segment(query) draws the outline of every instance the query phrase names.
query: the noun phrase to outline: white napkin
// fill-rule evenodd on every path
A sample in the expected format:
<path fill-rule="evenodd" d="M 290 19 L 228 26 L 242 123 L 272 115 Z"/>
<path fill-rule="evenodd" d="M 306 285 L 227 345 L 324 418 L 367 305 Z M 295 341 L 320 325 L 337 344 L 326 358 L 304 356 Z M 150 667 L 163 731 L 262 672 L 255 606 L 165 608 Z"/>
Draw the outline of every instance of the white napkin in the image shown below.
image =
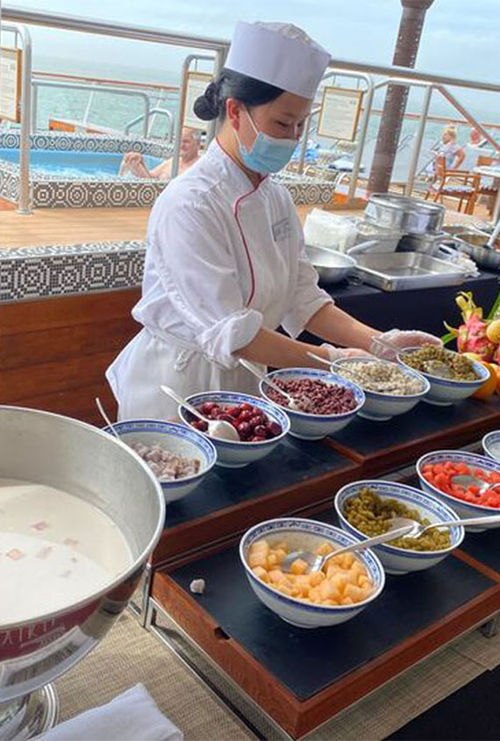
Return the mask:
<path fill-rule="evenodd" d="M 108 703 L 85 712 L 57 726 L 43 735 L 36 737 L 41 741 L 91 741 L 183 741 L 183 733 L 162 714 L 143 684 L 137 684 Z"/>

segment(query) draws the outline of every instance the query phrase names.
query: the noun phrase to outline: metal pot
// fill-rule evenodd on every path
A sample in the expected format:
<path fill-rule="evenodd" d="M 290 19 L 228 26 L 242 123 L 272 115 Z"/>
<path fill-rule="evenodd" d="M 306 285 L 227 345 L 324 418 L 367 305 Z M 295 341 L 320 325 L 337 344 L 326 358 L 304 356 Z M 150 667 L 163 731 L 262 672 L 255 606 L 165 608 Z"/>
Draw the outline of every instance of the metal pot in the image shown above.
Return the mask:
<path fill-rule="evenodd" d="M 372 194 L 365 209 L 365 218 L 381 226 L 398 230 L 408 234 L 418 235 L 423 234 L 435 234 L 441 231 L 444 219 L 445 211 L 443 206 L 420 199 L 389 193 Z"/>
<path fill-rule="evenodd" d="M 133 556 L 133 562 L 129 569 L 107 587 L 77 604 L 68 604 L 66 608 L 16 624 L 3 624 L 0 611 L 0 739 L 38 735 L 55 722 L 57 715 L 57 698 L 52 688 L 39 689 L 68 670 L 98 644 L 125 608 L 139 581 L 150 554 L 158 541 L 164 524 L 165 505 L 161 487 L 147 466 L 129 447 L 96 428 L 76 420 L 45 412 L 3 405 L 0 409 L 0 476 L 53 486 L 95 504 L 118 525 L 126 539 Z"/>
<path fill-rule="evenodd" d="M 463 232 L 448 237 L 448 239 L 442 240 L 443 244 L 451 246 L 463 252 L 473 259 L 479 267 L 483 267 L 487 270 L 497 271 L 500 270 L 500 252 L 492 248 L 485 247 L 489 235 L 481 235 L 475 232 Z"/>
<path fill-rule="evenodd" d="M 348 275 L 356 266 L 356 261 L 351 257 L 345 254 L 317 246 L 310 245 L 306 245 L 306 253 L 319 275 L 320 282 L 327 284 L 331 284 L 338 283 L 345 279 Z"/>
<path fill-rule="evenodd" d="M 397 250 L 399 252 L 417 252 L 427 254 L 431 256 L 437 254 L 441 240 L 446 237 L 446 232 L 441 232 L 435 235 L 433 234 L 426 234 L 418 235 L 410 234 L 403 236 L 399 243 Z"/>

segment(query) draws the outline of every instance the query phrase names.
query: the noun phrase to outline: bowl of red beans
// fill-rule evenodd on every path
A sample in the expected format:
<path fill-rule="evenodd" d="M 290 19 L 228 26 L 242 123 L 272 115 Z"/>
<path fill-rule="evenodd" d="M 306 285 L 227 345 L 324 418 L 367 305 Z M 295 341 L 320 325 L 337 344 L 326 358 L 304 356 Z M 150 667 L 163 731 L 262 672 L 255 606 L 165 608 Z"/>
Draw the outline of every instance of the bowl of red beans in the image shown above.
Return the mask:
<path fill-rule="evenodd" d="M 425 491 L 439 498 L 453 508 L 461 518 L 488 516 L 494 514 L 500 514 L 500 485 L 481 494 L 479 485 L 460 485 L 460 481 L 454 478 L 460 475 L 471 475 L 488 484 L 500 484 L 500 462 L 483 456 L 463 451 L 444 450 L 426 454 L 419 459 L 416 466 L 421 488 Z M 466 526 L 466 531 L 477 532 L 500 526 L 495 524 L 491 524 L 484 526 Z"/>
<path fill-rule="evenodd" d="M 286 410 L 291 422 L 290 434 L 300 439 L 313 440 L 320 439 L 338 432 L 352 421 L 365 402 L 365 394 L 360 387 L 337 374 L 325 370 L 306 368 L 292 368 L 273 371 L 266 376 L 296 401 L 300 408 L 290 409 L 287 399 L 267 384 L 264 378 L 260 383 L 260 393 L 274 405 Z"/>
<path fill-rule="evenodd" d="M 227 440 L 214 437 L 210 437 L 217 451 L 217 465 L 225 467 L 236 468 L 245 466 L 269 454 L 280 442 L 290 430 L 290 421 L 285 410 L 279 408 L 264 399 L 232 391 L 201 392 L 190 396 L 186 400 L 208 418 L 212 420 L 220 419 L 233 425 L 238 434 L 238 440 Z M 179 405 L 178 414 L 183 422 L 208 437 L 206 423 L 197 419 L 183 407 Z"/>

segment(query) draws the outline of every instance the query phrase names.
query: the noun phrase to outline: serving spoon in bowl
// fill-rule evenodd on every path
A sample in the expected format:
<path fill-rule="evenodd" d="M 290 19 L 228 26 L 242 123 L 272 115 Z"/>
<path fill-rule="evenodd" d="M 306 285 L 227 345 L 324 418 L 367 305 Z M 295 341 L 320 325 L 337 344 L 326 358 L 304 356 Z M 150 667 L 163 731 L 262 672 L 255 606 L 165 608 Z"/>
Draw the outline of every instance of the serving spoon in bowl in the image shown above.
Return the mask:
<path fill-rule="evenodd" d="M 398 521 L 398 525 L 403 522 L 414 525 L 414 530 L 401 537 L 408 537 L 417 538 L 432 529 L 437 528 L 449 528 L 455 526 L 465 526 L 472 525 L 476 526 L 500 523 L 500 514 L 488 516 L 458 519 L 440 522 L 423 525 L 412 519 L 403 517 L 393 518 Z"/>
<path fill-rule="evenodd" d="M 470 474 L 457 474 L 451 477 L 452 484 L 466 488 L 470 486 L 478 486 L 479 490 L 478 494 L 481 495 L 490 489 L 494 489 L 500 486 L 500 483 L 489 483 L 480 478 Z"/>
<path fill-rule="evenodd" d="M 389 529 L 385 533 L 349 546 L 338 549 L 326 555 L 321 555 L 308 551 L 295 551 L 287 555 L 281 565 L 283 571 L 289 573 L 293 562 L 297 559 L 305 561 L 308 565 L 306 573 L 321 571 L 326 563 L 332 558 L 347 552 L 361 551 L 383 543 L 391 541 L 401 537 L 408 538 L 417 538 L 434 528 L 447 528 L 456 526 L 500 524 L 500 514 L 489 516 L 459 519 L 423 525 L 412 519 L 404 517 L 395 517 L 390 520 Z"/>
<path fill-rule="evenodd" d="M 399 537 L 413 537 L 413 533 L 417 531 L 418 522 L 409 519 L 396 517 L 391 519 L 389 530 L 382 534 L 341 548 L 325 555 L 319 555 L 313 552 L 304 550 L 294 551 L 287 555 L 281 564 L 282 571 L 289 573 L 291 570 L 291 565 L 295 560 L 300 559 L 306 562 L 308 567 L 305 573 L 311 573 L 321 571 L 326 563 L 333 557 L 349 552 L 355 552 L 364 550 L 369 548 L 395 539 Z"/>
<path fill-rule="evenodd" d="M 173 389 L 165 385 L 159 386 L 163 392 L 175 400 L 179 404 L 185 408 L 193 415 L 208 425 L 207 434 L 211 437 L 231 441 L 241 442 L 237 431 L 232 424 L 224 420 L 212 420 L 201 413 L 192 405 L 175 392 Z"/>
<path fill-rule="evenodd" d="M 119 435 L 115 429 L 113 424 L 110 420 L 103 406 L 99 397 L 96 397 L 95 400 L 96 405 L 101 415 L 106 422 L 110 430 L 115 437 L 119 440 L 121 439 Z"/>
<path fill-rule="evenodd" d="M 310 402 L 306 397 L 302 396 L 299 401 L 282 389 L 251 363 L 239 357 L 239 364 L 271 388 L 287 399 L 289 408 L 294 411 L 300 411 L 305 412 L 310 406 Z"/>

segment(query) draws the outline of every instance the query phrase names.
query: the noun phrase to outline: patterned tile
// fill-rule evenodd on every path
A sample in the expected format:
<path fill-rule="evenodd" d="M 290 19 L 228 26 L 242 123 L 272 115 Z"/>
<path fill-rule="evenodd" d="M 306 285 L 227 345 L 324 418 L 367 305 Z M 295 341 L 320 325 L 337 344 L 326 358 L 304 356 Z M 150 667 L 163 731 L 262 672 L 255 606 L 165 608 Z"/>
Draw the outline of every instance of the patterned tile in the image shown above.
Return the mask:
<path fill-rule="evenodd" d="M 45 247 L 31 247 L 0 251 L 0 302 L 4 302 L 83 293 L 95 291 L 125 289 L 140 285 L 144 267 L 145 243 L 141 241 L 117 241 L 113 242 L 85 243 L 77 245 L 56 245 Z"/>

